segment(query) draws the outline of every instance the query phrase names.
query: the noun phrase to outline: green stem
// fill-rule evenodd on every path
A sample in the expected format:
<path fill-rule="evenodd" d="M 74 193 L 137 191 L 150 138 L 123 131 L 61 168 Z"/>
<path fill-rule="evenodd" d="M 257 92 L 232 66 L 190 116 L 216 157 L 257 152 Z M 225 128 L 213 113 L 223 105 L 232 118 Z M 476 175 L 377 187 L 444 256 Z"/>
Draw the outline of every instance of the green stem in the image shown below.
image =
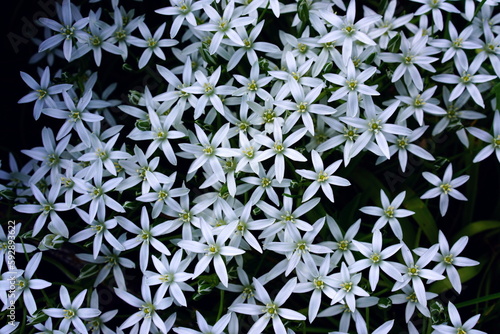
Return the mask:
<path fill-rule="evenodd" d="M 220 292 L 220 297 L 219 308 L 217 316 L 217 322 L 221 317 L 223 312 L 224 306 L 224 292 L 226 291 L 221 289 Z"/>

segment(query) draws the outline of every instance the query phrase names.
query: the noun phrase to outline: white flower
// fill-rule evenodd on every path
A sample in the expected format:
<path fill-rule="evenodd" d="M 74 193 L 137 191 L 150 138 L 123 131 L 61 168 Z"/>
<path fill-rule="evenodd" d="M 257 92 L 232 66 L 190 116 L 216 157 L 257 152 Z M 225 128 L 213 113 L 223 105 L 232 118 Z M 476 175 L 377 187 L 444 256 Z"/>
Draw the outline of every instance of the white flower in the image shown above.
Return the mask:
<path fill-rule="evenodd" d="M 87 320 L 98 316 L 102 313 L 98 309 L 92 308 L 82 308 L 81 306 L 84 301 L 87 290 L 86 289 L 82 291 L 71 301 L 68 291 L 65 286 L 60 286 L 60 297 L 62 308 L 51 308 L 43 309 L 43 312 L 50 317 L 57 318 L 64 318 L 60 324 L 59 329 L 65 333 L 69 330 L 71 323 L 81 334 L 87 334 L 88 332 L 82 320 L 82 319 Z"/>
<path fill-rule="evenodd" d="M 380 269 L 394 280 L 398 281 L 402 280 L 401 274 L 391 262 L 385 260 L 389 257 L 393 255 L 401 248 L 401 244 L 392 245 L 382 250 L 382 234 L 379 229 L 373 232 L 372 244 L 368 245 L 354 240 L 352 242 L 359 252 L 365 256 L 366 258 L 357 261 L 349 265 L 349 271 L 353 273 L 359 272 L 364 269 L 370 267 L 369 274 L 369 280 L 372 291 L 374 292 L 379 280 Z"/>
<path fill-rule="evenodd" d="M 196 17 L 193 12 L 201 10 L 205 4 L 210 2 L 206 0 L 202 1 L 198 1 L 186 0 L 170 0 L 172 7 L 166 7 L 159 9 L 155 10 L 156 13 L 163 15 L 171 15 L 175 17 L 172 24 L 170 31 L 170 37 L 174 39 L 179 30 L 186 20 L 191 26 L 197 26 Z"/>
<path fill-rule="evenodd" d="M 70 84 L 57 84 L 55 85 L 50 82 L 50 68 L 47 66 L 44 70 L 41 76 L 40 83 L 38 83 L 28 74 L 24 72 L 20 72 L 21 76 L 24 81 L 33 91 L 21 98 L 17 103 L 26 103 L 36 101 L 33 110 L 33 115 L 36 120 L 40 117 L 42 110 L 45 106 L 56 108 L 56 104 L 52 96 L 68 90 L 73 86 Z"/>
<path fill-rule="evenodd" d="M 165 29 L 166 23 L 161 24 L 153 35 L 147 25 L 142 21 L 138 26 L 141 33 L 143 37 L 143 39 L 136 38 L 130 39 L 130 44 L 139 47 L 146 48 L 140 57 L 138 65 L 140 69 L 147 65 L 153 53 L 160 59 L 165 60 L 165 55 L 161 48 L 170 47 L 178 44 L 178 41 L 171 39 L 161 39 Z"/>
<path fill-rule="evenodd" d="M 428 56 L 433 54 L 438 53 L 438 49 L 426 46 L 429 37 L 420 31 L 409 41 L 401 31 L 401 49 L 402 53 L 398 54 L 388 53 L 380 53 L 379 56 L 382 61 L 389 63 L 399 63 L 393 74 L 391 81 L 394 82 L 398 81 L 404 74 L 404 81 L 407 86 L 414 84 L 418 90 L 423 90 L 424 87 L 422 78 L 419 71 L 415 65 L 416 65 L 428 71 L 433 72 L 437 71 L 430 63 L 437 61 L 438 58 Z"/>
<path fill-rule="evenodd" d="M 224 228 L 217 236 L 217 241 L 215 241 L 213 228 L 202 218 L 200 222 L 201 231 L 204 239 L 204 242 L 190 240 L 183 240 L 179 241 L 178 246 L 190 252 L 201 254 L 203 254 L 197 263 L 193 274 L 193 278 L 199 276 L 208 266 L 212 260 L 217 275 L 224 286 L 228 287 L 228 275 L 225 263 L 221 255 L 228 256 L 232 256 L 244 254 L 246 251 L 230 246 L 226 246 L 225 243 L 234 231 L 232 228 Z"/>
<path fill-rule="evenodd" d="M 170 264 L 165 254 L 161 254 L 161 260 L 156 257 L 152 256 L 153 263 L 157 272 L 146 272 L 147 278 L 146 284 L 151 285 L 156 285 L 160 284 L 157 293 L 159 296 L 163 297 L 168 290 L 171 297 L 182 306 L 187 306 L 187 301 L 182 291 L 195 291 L 192 287 L 185 283 L 186 280 L 191 279 L 193 275 L 184 271 L 191 262 L 189 258 L 182 260 L 182 249 L 179 249 L 171 259 Z"/>
<path fill-rule="evenodd" d="M 332 275 L 332 287 L 338 289 L 334 297 L 331 301 L 331 304 L 335 304 L 343 299 L 351 311 L 356 309 L 356 296 L 363 296 L 367 297 L 370 296 L 369 293 L 364 290 L 360 287 L 358 285 L 361 279 L 361 274 L 359 273 L 351 274 L 345 262 L 342 262 L 341 269 L 340 273 Z"/>
<path fill-rule="evenodd" d="M 356 300 L 356 308 L 352 309 L 343 301 L 335 305 L 329 307 L 324 310 L 318 314 L 318 317 L 334 317 L 341 313 L 340 321 L 339 332 L 329 332 L 329 334 L 340 334 L 349 333 L 349 327 L 351 320 L 354 320 L 356 327 L 356 333 L 361 334 L 368 334 L 366 321 L 364 319 L 360 309 L 363 308 L 368 308 L 378 304 L 379 298 L 377 297 L 370 296 L 368 297 L 361 297 Z M 381 326 L 382 331 L 387 327 Z M 372 334 L 376 334 L 375 330 Z"/>
<path fill-rule="evenodd" d="M 376 86 L 367 86 L 364 82 L 374 75 L 378 68 L 372 66 L 357 74 L 353 61 L 349 57 L 346 67 L 346 72 L 342 75 L 328 73 L 324 75 L 325 79 L 337 85 L 343 86 L 338 89 L 329 97 L 328 101 L 335 101 L 344 98 L 347 94 L 347 116 L 356 117 L 359 113 L 359 108 L 358 103 L 359 99 L 366 95 L 375 96 L 381 94 L 376 90 Z"/>
<path fill-rule="evenodd" d="M 210 326 L 200 312 L 196 311 L 196 319 L 199 330 L 200 331 L 196 331 L 188 328 L 182 327 L 177 327 L 173 328 L 173 331 L 179 334 L 223 334 L 225 329 L 230 321 L 231 315 L 230 313 L 226 314 L 219 319 L 213 326 Z"/>
<path fill-rule="evenodd" d="M 420 198 L 423 199 L 427 199 L 436 197 L 440 196 L 440 212 L 443 217 L 446 213 L 448 208 L 449 196 L 462 201 L 467 201 L 467 198 L 460 192 L 456 188 L 462 185 L 469 180 L 469 175 L 463 175 L 457 178 L 452 179 L 453 173 L 452 166 L 451 162 L 446 169 L 442 181 L 439 177 L 429 172 L 423 172 L 422 176 L 435 187 L 429 190 L 423 194 Z"/>
<path fill-rule="evenodd" d="M 374 139 L 384 156 L 389 159 L 390 155 L 386 134 L 392 134 L 407 135 L 411 134 L 411 130 L 403 126 L 388 123 L 389 119 L 396 110 L 400 102 L 396 101 L 389 106 L 381 113 L 377 114 L 375 105 L 371 100 L 367 99 L 365 101 L 365 118 L 363 119 L 359 117 L 341 117 L 340 120 L 348 125 L 354 127 L 363 131 L 361 135 L 356 140 L 352 148 L 351 157 L 355 156 L 363 149 Z"/>
<path fill-rule="evenodd" d="M 166 309 L 173 303 L 173 298 L 170 297 L 164 298 L 157 293 L 155 295 L 152 299 L 150 288 L 145 282 L 145 278 L 144 277 L 141 287 L 142 300 L 134 296 L 126 291 L 119 288 L 114 288 L 116 295 L 129 304 L 134 307 L 139 308 L 139 311 L 129 316 L 127 320 L 124 321 L 120 327 L 121 330 L 132 326 L 142 320 L 143 321 L 140 327 L 140 333 L 149 333 L 153 324 L 164 334 L 168 332 L 164 322 L 159 315 L 158 312 Z"/>
<path fill-rule="evenodd" d="M 396 263 L 394 264 L 400 269 L 403 274 L 403 280 L 395 283 L 391 291 L 396 291 L 406 286 L 411 282 L 416 295 L 416 300 L 421 304 L 425 306 L 427 303 L 427 297 L 425 287 L 422 279 L 437 280 L 441 280 L 445 278 L 444 276 L 430 269 L 424 269 L 438 252 L 438 244 L 434 245 L 423 253 L 417 261 L 415 262 L 412 254 L 408 247 L 404 243 L 401 250 L 405 264 Z"/>
<path fill-rule="evenodd" d="M 255 141 L 260 144 L 267 147 L 268 149 L 264 151 L 258 156 L 257 161 L 262 161 L 275 156 L 274 162 L 277 181 L 281 183 L 283 181 L 285 173 L 285 157 L 289 158 L 290 160 L 303 162 L 308 160 L 301 153 L 290 147 L 302 138 L 308 130 L 305 128 L 301 128 L 291 133 L 283 140 L 282 128 L 275 124 L 273 135 L 274 140 L 265 135 L 261 134 L 254 137 Z"/>
<path fill-rule="evenodd" d="M 213 54 L 216 52 L 220 45 L 224 36 L 227 36 L 231 41 L 243 47 L 245 44 L 241 38 L 233 29 L 242 26 L 246 26 L 254 22 L 254 18 L 250 17 L 240 17 L 242 11 L 235 11 L 235 1 L 230 1 L 226 6 L 222 15 L 222 16 L 212 7 L 206 3 L 202 6 L 206 14 L 210 19 L 211 22 L 196 26 L 196 29 L 203 31 L 210 31 L 215 33 L 210 42 L 209 53 Z"/>
<path fill-rule="evenodd" d="M 23 204 L 15 206 L 14 209 L 19 212 L 34 214 L 40 214 L 36 220 L 33 229 L 33 236 L 37 235 L 43 227 L 48 219 L 50 219 L 49 225 L 50 225 L 60 234 L 66 238 L 69 236 L 69 232 L 65 222 L 61 219 L 57 213 L 59 211 L 66 211 L 72 209 L 72 207 L 68 206 L 64 203 L 56 203 L 57 198 L 61 187 L 59 183 L 55 183 L 50 189 L 48 195 L 44 195 L 38 188 L 36 185 L 32 184 L 31 188 L 33 195 L 40 204 Z"/>
<path fill-rule="evenodd" d="M 475 163 L 479 162 L 485 159 L 495 152 L 498 160 L 500 163 L 500 112 L 496 111 L 494 115 L 493 126 L 493 135 L 490 134 L 483 130 L 473 127 L 468 127 L 467 129 L 472 135 L 489 144 L 482 149 L 475 157 L 473 161 Z"/>
<path fill-rule="evenodd" d="M 434 330 L 432 333 L 435 334 L 446 334 L 450 333 L 471 334 L 485 334 L 487 333 L 473 328 L 477 323 L 481 315 L 476 315 L 469 319 L 463 324 L 460 315 L 456 307 L 453 303 L 449 302 L 448 307 L 448 312 L 451 323 L 451 326 L 443 324 L 437 325 L 432 326 Z"/>
<path fill-rule="evenodd" d="M 438 106 L 439 100 L 432 98 L 438 86 L 432 87 L 422 92 L 420 92 L 411 85 L 408 90 L 410 96 L 397 96 L 395 97 L 407 106 L 398 114 L 397 122 L 401 122 L 413 115 L 418 122 L 420 126 L 424 126 L 424 112 L 433 115 L 445 115 L 446 111 L 442 108 Z"/>
<path fill-rule="evenodd" d="M 447 3 L 446 0 L 412 0 L 412 1 L 424 4 L 415 12 L 415 16 L 419 16 L 431 11 L 434 23 L 436 26 L 437 30 L 442 30 L 444 26 L 443 18 L 441 10 L 451 13 L 461 13 L 456 7 L 451 4 Z"/>
<path fill-rule="evenodd" d="M 391 203 L 385 193 L 381 188 L 380 193 L 382 207 L 368 206 L 361 208 L 360 211 L 367 214 L 380 217 L 375 224 L 372 230 L 374 232 L 381 229 L 388 223 L 396 237 L 401 240 L 403 237 L 402 229 L 399 222 L 397 218 L 407 217 L 414 214 L 414 212 L 409 210 L 403 209 L 399 209 L 405 197 L 406 192 L 404 191 L 397 195 Z"/>
<path fill-rule="evenodd" d="M 347 232 L 344 235 L 340 229 L 340 228 L 335 220 L 331 216 L 327 215 L 327 222 L 329 229 L 335 240 L 335 242 L 328 241 L 323 244 L 330 246 L 329 247 L 335 251 L 332 257 L 332 264 L 336 266 L 339 262 L 343 256 L 347 263 L 349 265 L 355 262 L 355 259 L 352 252 L 358 250 L 352 242 L 354 238 L 358 232 L 361 224 L 361 219 L 359 219 L 348 228 Z"/>
<path fill-rule="evenodd" d="M 53 48 L 57 46 L 63 41 L 64 56 L 68 62 L 72 57 L 73 43 L 75 39 L 80 39 L 84 38 L 86 34 L 83 30 L 89 21 L 88 17 L 83 18 L 75 5 L 71 4 L 71 0 L 64 0 L 58 12 L 62 23 L 46 18 L 41 18 L 39 19 L 41 23 L 57 33 L 51 37 L 42 42 L 39 47 L 39 53 Z"/>
<path fill-rule="evenodd" d="M 450 249 L 448 242 L 443 232 L 439 230 L 439 253 L 435 255 L 432 261 L 439 262 L 433 269 L 436 273 L 442 274 L 446 271 L 447 276 L 454 289 L 459 293 L 461 292 L 461 280 L 458 272 L 455 266 L 461 267 L 474 266 L 479 264 L 479 262 L 463 257 L 458 256 L 464 249 L 468 241 L 468 237 L 466 236 L 461 237 Z M 426 250 L 423 248 L 418 248 L 413 251 L 419 255 L 423 254 Z"/>
<path fill-rule="evenodd" d="M 277 294 L 274 300 L 270 298 L 269 294 L 255 277 L 253 280 L 255 288 L 255 298 L 265 305 L 257 305 L 240 303 L 230 306 L 229 310 L 233 312 L 251 315 L 262 315 L 252 326 L 248 332 L 248 334 L 255 334 L 262 333 L 269 321 L 272 321 L 273 327 L 276 334 L 282 334 L 287 332 L 281 319 L 282 318 L 290 320 L 297 320 L 301 321 L 306 320 L 306 317 L 300 313 L 291 309 L 281 307 L 292 294 L 297 284 L 297 279 L 293 278 L 288 281 Z"/>
<path fill-rule="evenodd" d="M 430 318 L 431 314 L 427 306 L 427 301 L 437 297 L 437 294 L 429 292 L 425 292 L 425 300 L 424 304 L 419 301 L 415 292 L 408 284 L 402 288 L 403 293 L 390 296 L 390 300 L 395 304 L 402 304 L 406 303 L 405 314 L 405 318 L 406 322 L 409 322 L 416 309 L 423 315 Z"/>
<path fill-rule="evenodd" d="M 122 227 L 131 233 L 136 234 L 135 238 L 130 239 L 124 242 L 122 246 L 126 249 L 133 249 L 141 244 L 140 253 L 140 268 L 143 273 L 146 270 L 150 256 L 149 255 L 149 250 L 150 244 L 158 251 L 164 254 L 170 255 L 170 252 L 164 243 L 155 238 L 165 234 L 166 234 L 170 226 L 168 221 L 164 222 L 153 227 L 151 227 L 148 213 L 146 207 L 142 207 L 140 219 L 141 228 L 126 218 L 120 216 L 115 218 Z"/>
<path fill-rule="evenodd" d="M 475 74 L 481 69 L 482 61 L 479 61 L 478 57 L 469 65 L 467 59 L 465 59 L 465 63 L 459 62 L 455 62 L 456 68 L 459 75 L 449 74 L 439 74 L 431 77 L 434 81 L 451 84 L 456 84 L 449 97 L 449 101 L 452 101 L 456 99 L 464 93 L 469 95 L 473 98 L 474 102 L 483 108 L 485 108 L 484 102 L 480 91 L 476 84 L 488 82 L 496 78 L 498 76 L 483 74 Z"/>
<path fill-rule="evenodd" d="M 380 15 L 371 15 L 363 18 L 355 23 L 356 9 L 356 0 L 350 0 L 345 17 L 342 18 L 335 14 L 329 11 L 322 11 L 321 15 L 323 19 L 332 25 L 332 31 L 321 37 L 318 41 L 318 43 L 323 43 L 336 41 L 337 45 L 342 45 L 342 56 L 345 64 L 350 57 L 357 41 L 369 45 L 377 45 L 365 32 L 361 31 L 366 29 L 382 18 Z"/>
<path fill-rule="evenodd" d="M 332 185 L 341 186 L 345 187 L 350 185 L 350 182 L 344 178 L 332 175 L 339 167 L 343 160 L 338 160 L 324 169 L 323 161 L 318 153 L 312 149 L 311 154 L 314 170 L 314 172 L 312 171 L 301 169 L 297 169 L 296 172 L 303 177 L 310 180 L 314 180 L 307 188 L 304 192 L 302 199 L 302 203 L 308 200 L 321 188 L 323 192 L 330 201 L 334 203 L 334 197 L 332 189 Z"/>

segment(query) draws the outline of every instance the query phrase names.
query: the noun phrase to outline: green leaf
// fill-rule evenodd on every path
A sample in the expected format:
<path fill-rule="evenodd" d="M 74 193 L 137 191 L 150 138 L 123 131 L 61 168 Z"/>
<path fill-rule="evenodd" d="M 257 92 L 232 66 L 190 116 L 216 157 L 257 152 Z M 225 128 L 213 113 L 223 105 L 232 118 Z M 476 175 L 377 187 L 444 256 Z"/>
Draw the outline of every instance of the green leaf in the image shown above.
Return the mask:
<path fill-rule="evenodd" d="M 400 34 L 397 34 L 397 35 L 390 40 L 389 39 L 388 46 L 388 50 L 393 53 L 395 53 L 399 51 L 401 43 L 401 38 Z"/>
<path fill-rule="evenodd" d="M 455 235 L 454 238 L 456 240 L 460 238 L 462 236 L 472 236 L 480 233 L 486 231 L 494 229 L 500 229 L 500 221 L 486 220 L 481 220 L 483 221 L 479 221 L 471 223 L 466 226 Z"/>
<path fill-rule="evenodd" d="M 309 11 L 308 0 L 299 0 L 297 11 L 299 19 L 304 23 L 307 23 L 309 20 Z"/>
<path fill-rule="evenodd" d="M 456 304 L 455 306 L 458 308 L 464 307 L 472 305 L 475 305 L 479 303 L 497 299 L 500 299 L 500 293 L 496 293 L 491 295 L 481 297 L 471 300 Z"/>
<path fill-rule="evenodd" d="M 418 224 L 427 238 L 431 243 L 436 243 L 438 236 L 438 231 L 437 226 L 434 219 L 432 215 L 423 201 L 410 190 L 407 190 L 407 195 L 410 199 L 405 200 L 404 205 L 405 208 L 415 212 L 415 214 L 411 216 Z"/>
<path fill-rule="evenodd" d="M 99 271 L 100 270 L 98 266 L 90 264 L 86 264 L 81 270 L 79 275 L 75 280 L 75 282 L 78 282 L 83 280 L 89 277 L 91 277 L 97 274 Z"/>

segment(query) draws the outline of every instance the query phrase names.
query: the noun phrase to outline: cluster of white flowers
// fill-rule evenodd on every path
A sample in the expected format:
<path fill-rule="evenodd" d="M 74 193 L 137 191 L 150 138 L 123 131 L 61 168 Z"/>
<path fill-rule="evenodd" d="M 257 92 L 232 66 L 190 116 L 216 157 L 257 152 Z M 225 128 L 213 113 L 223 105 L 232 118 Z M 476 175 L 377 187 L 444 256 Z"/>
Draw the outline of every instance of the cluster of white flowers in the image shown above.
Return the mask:
<path fill-rule="evenodd" d="M 1 334 L 33 327 L 41 333 L 268 333 L 308 332 L 308 325 L 333 332 L 388 333 L 394 325 L 412 333 L 425 332 L 420 319 L 426 319 L 434 333 L 483 333 L 472 329 L 480 315 L 462 324 L 456 307 L 445 300 L 451 323 L 432 317 L 430 304 L 439 300 L 437 294 L 429 291 L 432 282 L 447 279 L 458 294 L 463 289 L 457 267 L 475 266 L 479 262 L 460 256 L 469 239 L 463 235 L 451 248 L 444 232 L 430 237 L 423 247 L 412 248 L 407 233 L 415 211 L 404 204 L 409 191 L 413 200 L 441 197 L 437 211 L 432 199 L 427 205 L 443 216 L 448 212 L 449 198 L 468 200 L 457 188 L 468 181 L 468 175 L 454 175 L 452 164 L 461 170 L 495 153 L 500 163 L 500 111 L 492 89 L 500 75 L 500 23 L 496 0 L 449 2 L 441 0 L 386 1 L 382 8 L 369 8 L 358 1 L 200 0 L 170 0 L 170 6 L 156 9 L 157 27 L 146 24 L 149 18 L 126 9 L 116 0 L 78 6 L 66 0 L 57 5 L 57 17 L 39 19 L 48 32 L 34 61 L 50 64 L 39 68 L 40 81 L 21 71 L 21 76 L 32 91 L 18 103 L 34 103 L 34 119 L 58 119 L 59 128 L 43 128 L 43 146 L 21 151 L 32 160 L 20 169 L 11 154 L 8 171 L 0 171 L 2 196 L 12 198 L 16 212 L 34 215 L 29 222 L 16 224 L 16 251 L 28 257 L 25 269 L 3 268 L 0 284 L 2 311 L 16 303 L 27 308 L 27 318 L 0 329 Z M 381 195 L 361 198 L 353 192 L 379 185 L 360 179 L 378 164 L 406 171 L 410 154 L 426 161 L 417 177 L 424 188 L 375 189 Z M 57 289 L 47 280 L 34 278 L 48 256 L 66 248 L 79 250 L 75 260 L 86 264 L 77 285 L 72 282 Z M 142 92 L 131 91 L 128 102 L 115 99 L 122 82 L 103 87 L 99 79 L 107 69 L 100 66 L 107 60 L 121 64 L 112 70 L 132 76 L 144 76 L 147 67 L 163 80 L 157 87 L 144 87 Z M 475 148 L 473 162 L 443 154 L 449 163 L 444 172 L 422 139 L 455 131 L 462 149 Z M 106 311 L 100 307 L 98 290 L 111 285 L 115 305 L 121 308 Z M 0 229 L 0 251 L 7 256 L 7 233 Z M 209 295 L 216 310 L 200 308 L 199 301 Z M 351 216 L 343 215 L 339 201 L 355 209 Z M 49 299 L 37 290 L 59 292 L 60 298 Z M 10 274 L 15 276 L 16 292 L 8 295 Z M 406 316 L 392 321 L 398 311 Z"/>

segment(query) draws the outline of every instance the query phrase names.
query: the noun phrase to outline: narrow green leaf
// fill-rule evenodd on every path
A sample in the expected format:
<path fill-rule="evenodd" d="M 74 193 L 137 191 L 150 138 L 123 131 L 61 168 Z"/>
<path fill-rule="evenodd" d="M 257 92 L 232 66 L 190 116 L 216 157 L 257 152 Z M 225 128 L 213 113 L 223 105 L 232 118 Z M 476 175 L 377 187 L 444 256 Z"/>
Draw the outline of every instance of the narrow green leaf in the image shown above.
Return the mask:
<path fill-rule="evenodd" d="M 479 303 L 497 299 L 500 299 L 500 293 L 496 293 L 491 295 L 481 297 L 471 300 L 456 304 L 455 306 L 458 308 L 464 307 L 472 305 L 475 305 Z"/>
<path fill-rule="evenodd" d="M 438 231 L 437 226 L 434 219 L 432 215 L 423 201 L 410 190 L 407 190 L 407 199 L 404 203 L 404 207 L 407 209 L 415 212 L 415 214 L 411 216 L 418 224 L 428 239 L 432 243 L 436 243 L 438 236 Z"/>
<path fill-rule="evenodd" d="M 455 235 L 454 238 L 456 240 L 460 238 L 462 236 L 472 236 L 480 233 L 486 231 L 494 229 L 500 229 L 500 221 L 486 220 L 481 220 L 483 221 L 479 221 L 471 223 L 466 226 Z"/>

